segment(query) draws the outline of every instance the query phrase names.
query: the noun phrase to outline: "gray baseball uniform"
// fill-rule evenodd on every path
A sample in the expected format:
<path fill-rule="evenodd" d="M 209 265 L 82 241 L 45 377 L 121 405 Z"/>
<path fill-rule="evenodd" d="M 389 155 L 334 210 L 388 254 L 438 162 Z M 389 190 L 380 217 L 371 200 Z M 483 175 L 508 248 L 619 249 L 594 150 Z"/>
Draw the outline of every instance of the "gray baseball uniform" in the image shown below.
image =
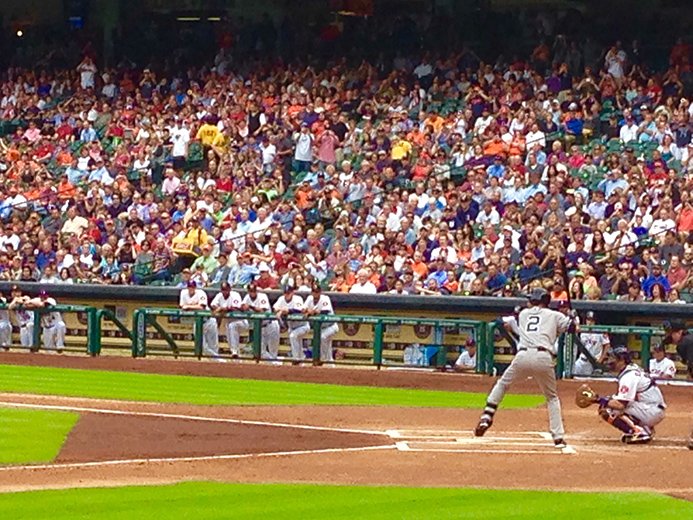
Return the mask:
<path fill-rule="evenodd" d="M 539 386 L 546 399 L 549 415 L 549 427 L 554 440 L 562 439 L 564 435 L 560 401 L 558 397 L 554 365 L 555 350 L 556 340 L 561 333 L 567 331 L 571 323 L 571 318 L 559 312 L 539 306 L 535 306 L 522 310 L 518 317 L 519 333 L 518 352 L 508 368 L 494 386 L 488 397 L 486 413 L 492 415 L 512 383 L 517 378 L 532 377 Z"/>

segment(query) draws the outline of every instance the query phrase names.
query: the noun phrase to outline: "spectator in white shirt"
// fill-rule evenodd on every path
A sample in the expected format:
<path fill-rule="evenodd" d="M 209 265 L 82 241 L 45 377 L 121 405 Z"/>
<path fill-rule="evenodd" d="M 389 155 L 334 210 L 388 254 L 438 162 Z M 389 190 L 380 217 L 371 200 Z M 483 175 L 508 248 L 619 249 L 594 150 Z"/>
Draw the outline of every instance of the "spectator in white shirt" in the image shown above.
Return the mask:
<path fill-rule="evenodd" d="M 670 230 L 675 231 L 676 229 L 676 224 L 673 219 L 669 218 L 669 214 L 666 209 L 662 208 L 659 213 L 659 217 L 653 221 L 649 229 L 649 236 L 662 236 L 665 232 Z"/>
<path fill-rule="evenodd" d="M 477 216 L 476 221 L 479 224 L 486 226 L 487 224 L 498 225 L 500 221 L 500 216 L 498 212 L 494 207 L 491 201 L 488 200 L 484 202 L 483 209 Z"/>
<path fill-rule="evenodd" d="M 639 127 L 635 121 L 632 116 L 627 116 L 625 125 L 621 127 L 619 134 L 620 140 L 626 143 L 637 139 L 638 131 Z"/>
<path fill-rule="evenodd" d="M 296 163 L 294 166 L 295 171 L 299 172 L 308 171 L 313 159 L 313 146 L 314 138 L 306 123 L 303 123 L 299 132 L 294 132 L 293 139 L 296 144 L 295 148 L 294 159 Z"/>
<path fill-rule="evenodd" d="M 182 168 L 185 164 L 188 152 L 188 146 L 191 139 L 190 131 L 186 124 L 184 126 L 182 121 L 178 119 L 173 127 L 169 129 L 172 146 L 171 154 L 176 168 Z"/>
<path fill-rule="evenodd" d="M 447 263 L 456 264 L 458 260 L 458 255 L 454 247 L 450 246 L 448 238 L 446 235 L 441 235 L 439 241 L 439 247 L 433 249 L 430 256 L 431 261 L 441 258 Z"/>
<path fill-rule="evenodd" d="M 545 133 L 541 131 L 537 123 L 533 123 L 530 130 L 526 136 L 526 149 L 531 150 L 535 144 L 539 144 L 543 149 L 546 145 Z"/>
<path fill-rule="evenodd" d="M 377 294 L 377 288 L 373 283 L 369 281 L 369 273 L 367 269 L 362 269 L 357 272 L 357 280 L 351 287 L 349 292 L 355 294 Z"/>
<path fill-rule="evenodd" d="M 171 196 L 176 193 L 176 192 L 180 186 L 181 182 L 177 176 L 174 169 L 168 166 L 165 171 L 165 178 L 162 184 L 162 193 L 166 195 Z"/>

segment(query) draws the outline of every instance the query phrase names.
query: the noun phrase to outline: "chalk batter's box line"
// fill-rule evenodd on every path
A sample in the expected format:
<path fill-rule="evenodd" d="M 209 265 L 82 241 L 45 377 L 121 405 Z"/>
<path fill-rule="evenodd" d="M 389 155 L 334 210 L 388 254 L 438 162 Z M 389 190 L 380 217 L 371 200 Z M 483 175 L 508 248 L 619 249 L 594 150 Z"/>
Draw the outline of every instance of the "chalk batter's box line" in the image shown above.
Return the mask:
<path fill-rule="evenodd" d="M 258 453 L 184 457 L 160 458 L 120 459 L 86 462 L 25 465 L 4 466 L 0 468 L 0 472 L 10 472 L 22 470 L 46 470 L 79 469 L 99 467 L 137 465 L 156 463 L 187 463 L 244 459 L 275 458 L 291 456 L 312 455 L 389 450 L 395 450 L 395 445 L 380 445 L 378 446 L 370 446 L 346 448 L 330 448 L 324 449 Z"/>
<path fill-rule="evenodd" d="M 460 454 L 496 454 L 511 455 L 515 454 L 526 455 L 570 455 L 578 453 L 570 446 L 560 450 L 551 446 L 546 446 L 541 449 L 528 450 L 528 449 L 492 449 L 482 447 L 476 448 L 457 448 L 453 449 L 443 448 L 424 448 L 412 447 L 408 442 L 400 441 L 395 444 L 397 451 L 413 453 L 437 453 Z"/>
<path fill-rule="evenodd" d="M 261 426 L 319 431 L 326 431 L 344 433 L 352 433 L 379 436 L 387 436 L 387 432 L 371 430 L 344 428 L 275 422 L 262 421 L 192 415 L 134 411 L 86 407 L 78 406 L 23 403 L 8 401 L 0 401 L 0 407 L 54 410 L 87 413 L 134 416 L 207 422 L 225 423 L 229 424 Z"/>
<path fill-rule="evenodd" d="M 429 439 L 433 440 L 446 439 L 468 439 L 480 441 L 482 438 L 474 437 L 471 430 L 392 430 L 385 431 L 387 435 L 394 439 Z M 526 431 L 520 432 L 499 432 L 495 435 L 491 435 L 483 438 L 485 440 L 504 441 L 530 441 L 539 439 L 544 440 L 552 440 L 551 436 L 548 432 Z"/>

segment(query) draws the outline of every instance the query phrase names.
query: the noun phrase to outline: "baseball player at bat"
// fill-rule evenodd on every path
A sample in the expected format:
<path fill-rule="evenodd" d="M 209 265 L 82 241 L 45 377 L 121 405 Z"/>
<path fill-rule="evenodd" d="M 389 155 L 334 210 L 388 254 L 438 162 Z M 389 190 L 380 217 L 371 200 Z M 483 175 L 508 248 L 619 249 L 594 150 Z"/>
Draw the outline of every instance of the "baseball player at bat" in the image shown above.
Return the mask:
<path fill-rule="evenodd" d="M 607 364 L 611 370 L 618 373 L 618 390 L 616 395 L 601 397 L 586 385 L 580 387 L 576 396 L 577 405 L 584 408 L 596 402 L 599 406 L 598 415 L 608 423 L 622 432 L 621 441 L 628 444 L 642 444 L 650 442 L 654 435 L 654 427 L 664 419 L 666 406 L 663 396 L 655 381 L 637 365 L 631 362 L 630 352 L 626 346 L 617 346 L 610 352 Z"/>
<path fill-rule="evenodd" d="M 547 401 L 549 420 L 549 428 L 556 448 L 566 448 L 560 401 L 558 396 L 554 364 L 556 353 L 556 339 L 562 333 L 576 330 L 576 325 L 573 317 L 548 308 L 550 296 L 544 288 L 536 288 L 529 294 L 529 307 L 521 310 L 518 316 L 519 339 L 517 354 L 508 368 L 496 383 L 488 396 L 486 405 L 474 432 L 476 436 L 483 436 L 493 423 L 494 416 L 505 394 L 515 379 L 531 377 L 537 382 Z"/>

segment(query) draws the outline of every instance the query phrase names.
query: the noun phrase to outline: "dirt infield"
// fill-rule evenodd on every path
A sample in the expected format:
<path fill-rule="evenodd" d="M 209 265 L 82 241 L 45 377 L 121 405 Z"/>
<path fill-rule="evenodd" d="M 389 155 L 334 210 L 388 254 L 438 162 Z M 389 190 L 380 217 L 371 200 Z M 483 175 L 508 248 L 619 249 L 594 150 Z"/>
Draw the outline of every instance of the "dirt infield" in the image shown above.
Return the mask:
<path fill-rule="evenodd" d="M 692 452 L 684 447 L 684 439 L 693 424 L 692 388 L 664 387 L 669 407 L 667 419 L 658 427 L 656 442 L 647 446 L 620 445 L 618 432 L 596 418 L 595 409 L 579 410 L 572 402 L 576 382 L 560 382 L 569 450 L 556 450 L 545 434 L 547 417 L 544 407 L 520 411 L 500 410 L 493 428 L 480 440 L 470 434 L 480 411 L 424 408 L 321 406 L 197 406 L 8 394 L 0 394 L 0 407 L 9 405 L 76 410 L 82 416 L 54 464 L 0 468 L 0 491 L 41 488 L 156 483 L 203 479 L 239 482 L 296 482 L 582 490 L 651 490 L 693 499 Z M 159 373 L 177 373 L 299 381 L 475 391 L 487 391 L 493 380 L 487 377 L 429 373 L 296 367 L 276 367 L 112 358 L 89 359 L 76 357 L 1 355 L 0 362 Z M 600 391 L 613 390 L 613 383 L 598 383 Z M 531 392 L 534 386 L 529 382 L 518 389 Z"/>

